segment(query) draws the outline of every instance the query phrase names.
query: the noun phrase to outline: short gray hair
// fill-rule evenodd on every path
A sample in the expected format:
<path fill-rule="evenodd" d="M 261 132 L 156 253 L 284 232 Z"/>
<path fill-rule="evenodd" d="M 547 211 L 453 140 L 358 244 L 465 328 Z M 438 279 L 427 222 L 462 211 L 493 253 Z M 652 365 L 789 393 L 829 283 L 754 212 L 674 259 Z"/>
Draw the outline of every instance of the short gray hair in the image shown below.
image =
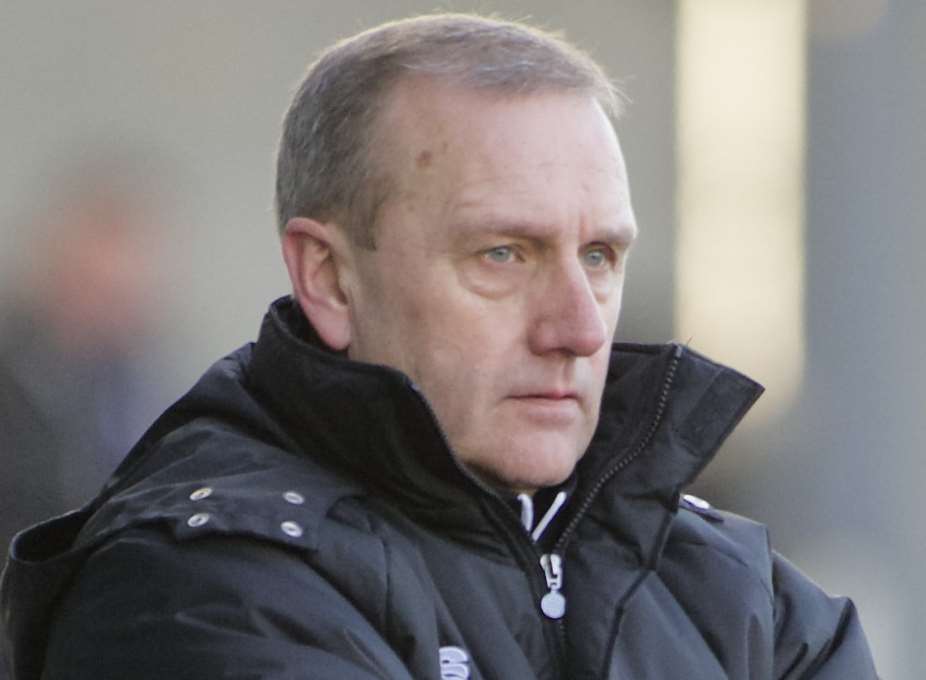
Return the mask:
<path fill-rule="evenodd" d="M 340 221 L 355 244 L 375 248 L 374 229 L 379 209 L 389 196 L 390 179 L 373 159 L 376 120 L 390 92 L 401 79 L 417 76 L 433 77 L 463 87 L 503 94 L 531 94 L 543 91 L 572 92 L 593 96 L 611 118 L 618 117 L 621 106 L 621 95 L 596 62 L 557 35 L 525 24 L 466 14 L 434 14 L 387 23 L 336 43 L 311 64 L 285 117 L 277 159 L 276 204 L 278 224 L 281 234 L 290 219 L 297 216 Z"/>

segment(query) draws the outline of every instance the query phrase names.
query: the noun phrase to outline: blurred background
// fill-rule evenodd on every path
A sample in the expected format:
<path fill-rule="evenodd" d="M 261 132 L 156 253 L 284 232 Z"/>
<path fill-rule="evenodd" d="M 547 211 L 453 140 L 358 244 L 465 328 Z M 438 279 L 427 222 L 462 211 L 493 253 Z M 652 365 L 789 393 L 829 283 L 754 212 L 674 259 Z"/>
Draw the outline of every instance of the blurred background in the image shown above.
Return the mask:
<path fill-rule="evenodd" d="M 141 430 L 215 359 L 254 337 L 268 301 L 288 291 L 272 214 L 273 160 L 281 117 L 308 61 L 331 41 L 391 18 L 438 9 L 495 13 L 557 29 L 593 54 L 621 84 L 630 102 L 618 129 L 627 158 L 641 238 L 632 260 L 620 338 L 660 342 L 675 338 L 757 377 L 769 390 L 694 490 L 709 501 L 768 523 L 775 544 L 831 592 L 851 594 L 861 610 L 883 678 L 922 678 L 919 622 L 926 614 L 926 536 L 918 506 L 926 478 L 926 130 L 926 4 L 918 0 L 659 0 L 426 2 L 393 0 L 286 1 L 38 2 L 0 3 L 0 427 L 0 531 L 5 544 L 14 527 L 79 504 L 89 498 Z"/>

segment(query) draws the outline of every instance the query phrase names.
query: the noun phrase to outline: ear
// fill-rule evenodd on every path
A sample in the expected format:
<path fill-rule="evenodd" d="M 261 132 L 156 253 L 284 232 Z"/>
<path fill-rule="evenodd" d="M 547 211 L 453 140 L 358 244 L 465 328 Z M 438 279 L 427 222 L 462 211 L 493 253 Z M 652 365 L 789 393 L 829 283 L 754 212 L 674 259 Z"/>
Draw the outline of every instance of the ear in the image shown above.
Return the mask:
<path fill-rule="evenodd" d="M 333 223 L 322 223 L 308 218 L 298 217 L 288 221 L 282 237 L 282 252 L 289 274 L 296 300 L 322 340 L 335 351 L 345 351 L 351 342 L 351 327 L 348 297 L 342 286 L 341 280 L 347 254 L 346 240 L 339 226 Z"/>

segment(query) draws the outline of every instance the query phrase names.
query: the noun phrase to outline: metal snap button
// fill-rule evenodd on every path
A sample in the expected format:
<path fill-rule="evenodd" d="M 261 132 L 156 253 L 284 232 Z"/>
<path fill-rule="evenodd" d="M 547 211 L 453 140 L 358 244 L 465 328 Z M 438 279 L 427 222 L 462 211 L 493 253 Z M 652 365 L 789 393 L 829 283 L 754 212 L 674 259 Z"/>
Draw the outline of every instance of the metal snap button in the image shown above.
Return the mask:
<path fill-rule="evenodd" d="M 191 493 L 189 497 L 191 501 L 197 501 L 208 497 L 212 494 L 213 490 L 210 486 L 206 486 L 198 489 Z"/>
<path fill-rule="evenodd" d="M 187 521 L 188 526 L 195 528 L 201 526 L 205 524 L 209 521 L 211 517 L 209 513 L 196 513 L 190 517 Z"/>
<path fill-rule="evenodd" d="M 302 505 L 305 501 L 304 496 L 298 492 L 290 490 L 291 491 L 287 491 L 283 494 L 283 498 L 289 503 L 296 505 Z"/>
<path fill-rule="evenodd" d="M 295 522 L 291 521 L 283 521 L 280 526 L 281 530 L 290 537 L 297 538 L 303 536 L 303 530 L 301 526 Z"/>

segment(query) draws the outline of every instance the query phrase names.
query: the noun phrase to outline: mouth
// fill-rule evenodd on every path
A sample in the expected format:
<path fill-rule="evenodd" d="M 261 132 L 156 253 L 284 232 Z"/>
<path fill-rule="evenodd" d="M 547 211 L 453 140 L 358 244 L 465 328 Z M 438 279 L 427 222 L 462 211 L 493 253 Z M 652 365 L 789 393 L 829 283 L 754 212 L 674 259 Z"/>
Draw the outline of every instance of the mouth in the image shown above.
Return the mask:
<path fill-rule="evenodd" d="M 578 392 L 567 390 L 544 390 L 518 393 L 508 398 L 521 406 L 540 411 L 573 412 L 582 405 Z"/>
<path fill-rule="evenodd" d="M 520 393 L 509 397 L 509 403 L 514 405 L 521 417 L 525 418 L 536 426 L 543 428 L 553 428 L 558 429 L 572 425 L 580 415 L 582 409 L 578 395 L 575 391 L 552 390 Z"/>
<path fill-rule="evenodd" d="M 527 392 L 513 395 L 513 398 L 519 399 L 532 400 L 553 401 L 551 402 L 570 400 L 578 401 L 579 397 L 577 392 L 568 390 L 545 390 L 547 391 Z"/>

